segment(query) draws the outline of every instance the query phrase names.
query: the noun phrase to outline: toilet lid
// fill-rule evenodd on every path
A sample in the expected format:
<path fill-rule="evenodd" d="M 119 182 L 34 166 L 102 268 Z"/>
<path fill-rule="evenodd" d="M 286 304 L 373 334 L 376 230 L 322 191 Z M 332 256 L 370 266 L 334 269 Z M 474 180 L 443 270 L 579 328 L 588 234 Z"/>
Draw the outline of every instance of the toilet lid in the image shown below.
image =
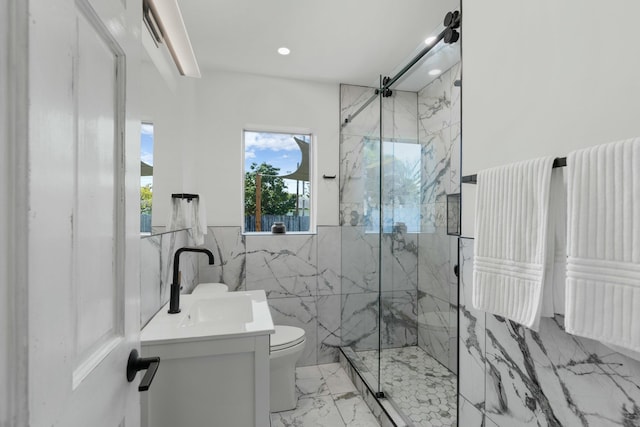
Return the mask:
<path fill-rule="evenodd" d="M 201 283 L 196 286 L 192 293 L 193 294 L 200 294 L 211 293 L 228 292 L 228 286 L 222 283 L 215 283 Z"/>
<path fill-rule="evenodd" d="M 294 346 L 304 341 L 305 337 L 305 332 L 302 328 L 279 325 L 275 325 L 275 333 L 271 334 L 271 338 L 270 347 L 272 351 L 276 350 L 280 350 Z"/>

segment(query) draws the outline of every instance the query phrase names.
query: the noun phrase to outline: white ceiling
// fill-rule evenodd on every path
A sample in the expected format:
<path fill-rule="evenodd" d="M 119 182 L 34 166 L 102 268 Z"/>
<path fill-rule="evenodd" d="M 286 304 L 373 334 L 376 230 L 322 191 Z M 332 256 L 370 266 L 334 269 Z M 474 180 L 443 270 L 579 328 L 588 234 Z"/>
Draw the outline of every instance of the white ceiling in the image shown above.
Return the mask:
<path fill-rule="evenodd" d="M 440 31 L 445 13 L 459 8 L 459 0 L 178 0 L 197 59 L 202 69 L 235 71 L 314 81 L 377 86 L 380 74 L 389 75 L 403 66 L 420 49 L 425 38 Z M 281 56 L 275 50 L 284 45 L 292 50 L 289 56 Z"/>

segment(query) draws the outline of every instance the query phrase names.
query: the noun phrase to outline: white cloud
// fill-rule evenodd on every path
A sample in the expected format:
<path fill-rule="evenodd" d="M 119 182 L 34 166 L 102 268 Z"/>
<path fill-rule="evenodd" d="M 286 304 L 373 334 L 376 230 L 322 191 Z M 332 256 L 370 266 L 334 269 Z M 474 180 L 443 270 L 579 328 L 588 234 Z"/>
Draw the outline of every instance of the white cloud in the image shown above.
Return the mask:
<path fill-rule="evenodd" d="M 245 159 L 251 159 L 256 157 L 255 151 L 249 150 L 250 151 L 245 151 Z"/>
<path fill-rule="evenodd" d="M 300 149 L 294 140 L 293 135 L 287 134 L 252 132 L 245 132 L 245 149 L 269 150 L 274 151 L 293 151 Z"/>
<path fill-rule="evenodd" d="M 153 135 L 153 124 L 146 123 L 142 123 L 141 129 L 141 133 L 144 134 L 149 135 Z"/>
<path fill-rule="evenodd" d="M 141 161 L 152 166 L 153 166 L 153 153 L 148 153 L 144 152 L 142 153 L 141 154 Z"/>

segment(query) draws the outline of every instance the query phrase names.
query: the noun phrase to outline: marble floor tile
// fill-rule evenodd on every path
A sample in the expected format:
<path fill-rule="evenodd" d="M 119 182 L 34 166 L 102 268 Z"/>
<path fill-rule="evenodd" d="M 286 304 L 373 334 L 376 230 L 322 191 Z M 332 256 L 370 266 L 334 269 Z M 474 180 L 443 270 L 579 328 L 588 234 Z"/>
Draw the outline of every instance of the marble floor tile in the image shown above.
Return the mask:
<path fill-rule="evenodd" d="M 318 366 L 329 389 L 332 394 L 341 394 L 351 392 L 357 392 L 357 390 L 339 363 L 333 363 L 329 364 L 319 365 Z"/>
<path fill-rule="evenodd" d="M 297 407 L 293 410 L 271 414 L 271 427 L 380 427 L 380 425 L 343 369 L 338 362 L 326 365 L 308 366 L 296 368 L 296 390 L 298 398 Z M 328 386 L 330 382 L 332 389 Z M 343 392 L 339 390 L 348 390 Z"/>
<path fill-rule="evenodd" d="M 456 402 L 457 398 L 456 383 L 456 376 L 424 351 L 418 347 L 406 347 L 393 349 L 384 349 L 381 354 L 380 360 L 381 382 L 382 388 L 388 399 L 393 401 L 394 405 L 411 424 L 422 427 L 439 426 L 455 426 L 457 413 Z M 356 353 L 371 370 L 377 368 L 378 360 L 378 351 L 360 351 Z"/>
<path fill-rule="evenodd" d="M 344 394 L 334 395 L 335 403 L 345 423 L 349 427 L 377 427 L 379 424 L 375 416 L 373 415 L 361 396 L 356 393 L 350 392 Z"/>
<path fill-rule="evenodd" d="M 313 396 L 298 399 L 297 407 L 293 410 L 276 413 L 271 414 L 271 427 L 346 427 L 346 426 L 331 396 Z"/>
<path fill-rule="evenodd" d="M 295 372 L 296 378 L 296 388 L 297 396 L 300 398 L 308 396 L 321 396 L 330 394 L 329 390 L 318 366 L 297 367 Z"/>

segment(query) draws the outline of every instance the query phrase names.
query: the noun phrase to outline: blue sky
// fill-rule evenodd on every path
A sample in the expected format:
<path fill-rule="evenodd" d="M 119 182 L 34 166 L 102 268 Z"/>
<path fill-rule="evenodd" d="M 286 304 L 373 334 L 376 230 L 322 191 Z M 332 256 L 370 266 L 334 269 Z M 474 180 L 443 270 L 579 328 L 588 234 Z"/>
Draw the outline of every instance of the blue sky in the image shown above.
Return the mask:
<path fill-rule="evenodd" d="M 153 125 L 148 123 L 142 123 L 141 132 L 141 161 L 153 166 Z M 153 183 L 153 176 L 146 176 L 141 178 L 141 186 L 145 186 Z"/>
<path fill-rule="evenodd" d="M 258 164 L 265 162 L 279 168 L 281 174 L 291 173 L 296 170 L 298 164 L 301 160 L 301 154 L 298 146 L 295 142 L 293 138 L 295 136 L 303 140 L 309 141 L 309 135 L 296 135 L 279 133 L 255 132 L 245 131 L 245 170 L 249 170 L 250 165 L 254 162 Z"/>
<path fill-rule="evenodd" d="M 143 123 L 141 131 L 141 160 L 149 165 L 153 165 L 153 125 L 148 123 Z"/>
<path fill-rule="evenodd" d="M 244 135 L 245 161 L 245 171 L 249 170 L 252 163 L 260 164 L 264 162 L 280 169 L 279 175 L 284 175 L 295 171 L 301 159 L 301 153 L 299 148 L 294 140 L 294 136 L 309 143 L 310 141 L 310 136 L 306 135 L 279 133 L 245 131 Z M 293 190 L 287 181 L 289 191 L 295 192 L 295 181 L 293 181 Z"/>

